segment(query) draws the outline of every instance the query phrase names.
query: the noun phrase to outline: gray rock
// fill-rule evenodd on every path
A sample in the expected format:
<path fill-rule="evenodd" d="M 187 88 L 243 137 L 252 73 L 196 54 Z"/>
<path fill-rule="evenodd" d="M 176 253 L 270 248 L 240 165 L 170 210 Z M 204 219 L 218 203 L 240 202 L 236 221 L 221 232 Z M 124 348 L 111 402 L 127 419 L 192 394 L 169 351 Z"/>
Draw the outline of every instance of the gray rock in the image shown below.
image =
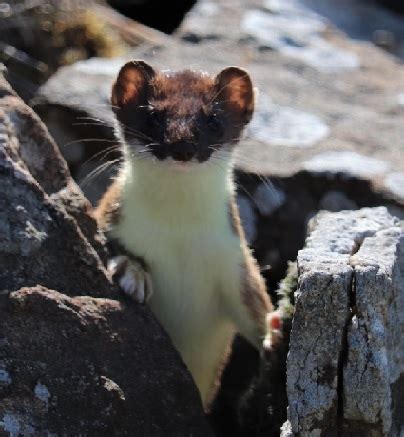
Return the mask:
<path fill-rule="evenodd" d="M 354 310 L 348 329 L 348 353 L 344 369 L 343 389 L 344 403 L 344 417 L 347 421 L 367 423 L 387 435 L 392 429 L 397 432 L 399 424 L 393 424 L 394 409 L 404 409 L 404 404 L 398 405 L 392 393 L 393 387 L 400 379 L 404 380 L 404 244 L 404 234 L 401 228 L 390 221 L 385 223 L 374 235 L 365 238 L 358 251 L 349 260 L 354 268 L 354 282 L 355 286 L 352 304 Z"/>
<path fill-rule="evenodd" d="M 179 435 L 212 436 L 211 432 L 204 418 L 200 399 L 191 377 L 157 321 L 142 307 L 112 299 L 94 298 L 88 296 L 70 297 L 53 290 L 38 286 L 18 290 L 0 297 L 0 326 L 1 338 L 7 339 L 7 346 L 0 347 L 0 358 L 10 375 L 11 383 L 4 388 L 0 382 L 0 435 L 25 435 L 46 436 L 53 435 L 93 435 L 152 436 Z"/>
<path fill-rule="evenodd" d="M 90 206 L 69 175 L 66 164 L 52 139 L 48 135 L 45 127 L 34 113 L 15 96 L 6 94 L 0 101 L 0 130 L 2 134 L 0 142 L 0 260 L 2 267 L 0 274 L 0 289 L 14 290 L 24 286 L 33 286 L 39 284 L 68 293 L 77 293 L 81 290 L 112 296 L 114 288 L 105 273 L 105 268 L 99 255 L 90 242 L 96 239 L 96 223 L 88 213 Z M 59 196 L 64 197 L 67 205 L 74 197 L 80 198 L 83 228 L 78 227 L 75 216 L 70 215 L 62 202 L 54 201 Z M 3 82 L 0 78 L 0 89 L 7 90 L 1 86 Z"/>
<path fill-rule="evenodd" d="M 404 202 L 404 172 L 393 172 L 388 174 L 384 180 L 384 185 L 398 198 L 403 200 Z"/>
<path fill-rule="evenodd" d="M 340 29 L 351 38 L 366 41 L 371 41 L 403 59 L 404 55 L 404 32 L 402 15 L 393 13 L 385 8 L 382 1 L 369 2 L 368 0 L 340 0 L 337 2 L 334 0 L 323 0 L 320 2 L 316 0 L 300 0 L 300 2 L 327 19 L 327 20 Z"/>
<path fill-rule="evenodd" d="M 394 435 L 403 423 L 398 413 L 403 407 L 400 403 L 400 394 L 395 389 L 404 377 L 404 331 L 403 305 L 404 299 L 403 274 L 404 234 L 397 219 L 390 216 L 384 207 L 334 213 L 321 213 L 312 220 L 305 248 L 298 255 L 299 286 L 296 296 L 295 316 L 293 322 L 287 368 L 289 409 L 288 416 L 294 433 L 301 435 L 323 435 L 328 431 L 342 430 L 360 432 L 374 432 L 378 435 Z"/>
<path fill-rule="evenodd" d="M 252 120 L 247 130 L 249 136 L 268 145 L 290 147 L 310 147 L 326 137 L 329 133 L 329 128 L 318 116 L 288 107 L 285 107 L 272 103 L 268 96 L 260 92 L 257 107 Z"/>
<path fill-rule="evenodd" d="M 269 12 L 261 10 L 250 10 L 246 12 L 241 23 L 241 28 L 245 33 L 254 37 L 263 45 L 276 50 L 285 55 L 300 61 L 324 73 L 331 73 L 358 68 L 360 63 L 356 54 L 332 45 L 320 35 L 326 29 L 325 20 L 302 5 L 298 1 L 284 2 L 269 0 L 265 2 Z"/>
<path fill-rule="evenodd" d="M 343 152 L 329 151 L 318 155 L 303 163 L 304 168 L 312 172 L 325 173 L 344 173 L 351 176 L 358 176 L 367 178 L 386 173 L 390 166 L 387 162 L 368 157 L 354 152 L 347 151 Z"/>
<path fill-rule="evenodd" d="M 292 327 L 289 354 L 287 364 L 287 386 L 289 405 L 288 417 L 291 423 L 293 432 L 305 435 L 332 430 L 336 423 L 338 404 L 337 386 L 338 382 L 338 366 L 343 346 L 343 334 L 349 315 L 349 297 L 347 291 L 351 282 L 352 272 L 348 264 L 349 256 L 344 249 L 345 244 L 349 244 L 351 240 L 339 242 L 338 233 L 326 235 L 330 241 L 320 242 L 325 229 L 316 228 L 307 242 L 307 248 L 300 252 L 298 257 L 299 287 L 296 295 L 295 314 Z M 333 245 L 331 255 L 327 251 L 329 244 Z M 352 240 L 351 248 L 355 244 Z"/>

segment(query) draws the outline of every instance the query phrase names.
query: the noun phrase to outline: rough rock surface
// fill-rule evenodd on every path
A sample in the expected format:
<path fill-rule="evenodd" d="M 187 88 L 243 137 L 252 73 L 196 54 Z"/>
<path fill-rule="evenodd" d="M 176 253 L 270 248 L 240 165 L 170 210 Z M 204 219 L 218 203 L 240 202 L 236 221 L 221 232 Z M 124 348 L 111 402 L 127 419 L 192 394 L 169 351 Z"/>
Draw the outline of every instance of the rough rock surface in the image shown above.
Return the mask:
<path fill-rule="evenodd" d="M 197 392 L 192 386 L 191 378 L 156 321 L 147 312 L 115 300 L 82 296 L 73 298 L 39 286 L 32 288 L 23 288 L 0 298 L 0 434 L 13 436 L 24 435 L 137 435 L 148 436 L 185 435 L 205 436 L 211 434 L 202 415 Z"/>
<path fill-rule="evenodd" d="M 33 286 L 40 284 L 64 293 L 77 294 L 84 291 L 97 295 L 111 296 L 113 289 L 111 282 L 107 279 L 101 259 L 90 242 L 97 239 L 95 223 L 85 212 L 84 229 L 79 228 L 73 215 L 68 212 L 79 200 L 82 205 L 81 212 L 90 207 L 69 175 L 66 164 L 52 139 L 48 135 L 46 128 L 33 111 L 11 92 L 2 86 L 0 105 L 0 245 L 0 260 L 2 267 L 0 274 L 0 289 L 15 290 L 23 286 Z M 58 196 L 65 198 L 65 203 L 55 201 Z"/>
<path fill-rule="evenodd" d="M 0 435 L 169 435 L 210 436 L 211 432 L 204 418 L 200 398 L 189 374 L 167 336 L 147 308 L 120 299 L 120 294 L 107 275 L 102 260 L 104 250 L 102 236 L 97 234 L 95 223 L 90 214 L 90 205 L 70 177 L 66 164 L 39 119 L 11 90 L 0 75 L 0 393 Z"/>
<path fill-rule="evenodd" d="M 301 435 L 320 435 L 352 432 L 356 435 L 388 435 L 397 436 L 404 425 L 404 409 L 402 389 L 404 378 L 404 268 L 404 232 L 398 220 L 392 217 L 385 208 L 366 208 L 356 211 L 345 211 L 337 213 L 321 213 L 310 223 L 311 230 L 304 249 L 299 252 L 298 259 L 299 279 L 287 367 L 287 386 L 289 405 L 288 416 L 293 433 Z"/>

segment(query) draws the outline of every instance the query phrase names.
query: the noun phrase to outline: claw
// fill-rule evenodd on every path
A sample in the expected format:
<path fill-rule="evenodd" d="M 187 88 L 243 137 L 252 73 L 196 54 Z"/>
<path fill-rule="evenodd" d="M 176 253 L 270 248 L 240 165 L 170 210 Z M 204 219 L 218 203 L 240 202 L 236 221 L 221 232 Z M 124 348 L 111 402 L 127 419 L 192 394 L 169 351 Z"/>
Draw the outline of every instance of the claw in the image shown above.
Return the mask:
<path fill-rule="evenodd" d="M 144 304 L 149 300 L 153 292 L 152 281 L 149 273 L 145 271 L 141 264 L 136 261 L 125 256 L 118 256 L 109 260 L 108 263 L 107 268 L 112 277 L 119 277 L 118 282 L 123 292 L 138 303 Z"/>

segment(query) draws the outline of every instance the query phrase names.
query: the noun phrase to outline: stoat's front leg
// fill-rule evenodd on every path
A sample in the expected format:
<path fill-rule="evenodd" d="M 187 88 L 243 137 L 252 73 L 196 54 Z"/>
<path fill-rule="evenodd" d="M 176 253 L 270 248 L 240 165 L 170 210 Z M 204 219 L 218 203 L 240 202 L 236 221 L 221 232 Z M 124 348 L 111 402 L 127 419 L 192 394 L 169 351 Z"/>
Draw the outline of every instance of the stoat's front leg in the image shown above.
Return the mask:
<path fill-rule="evenodd" d="M 107 269 L 116 283 L 118 283 L 123 292 L 138 303 L 147 303 L 153 292 L 151 277 L 146 264 L 143 259 L 135 256 L 128 252 L 120 241 L 112 235 L 110 228 L 118 225 L 121 218 L 122 187 L 118 178 L 109 188 L 101 200 L 98 206 L 94 212 L 94 216 L 99 226 L 105 233 L 107 237 L 109 250 L 111 254 L 115 255 L 108 260 Z"/>
<path fill-rule="evenodd" d="M 153 293 L 153 287 L 151 277 L 144 264 L 138 260 L 136 258 L 124 255 L 119 255 L 110 259 L 108 262 L 107 268 L 113 279 L 117 282 L 124 293 L 137 302 L 143 304 L 148 302 Z"/>
<path fill-rule="evenodd" d="M 226 304 L 230 312 L 230 316 L 239 333 L 260 350 L 270 351 L 274 349 L 281 339 L 282 318 L 282 314 L 278 311 L 274 309 L 270 296 L 267 294 L 265 282 L 262 276 L 258 265 L 247 245 L 240 219 L 238 209 L 234 200 L 229 204 L 231 230 L 240 240 L 240 244 L 243 255 L 243 260 L 240 270 L 240 285 L 238 290 L 225 290 Z"/>
<path fill-rule="evenodd" d="M 244 247 L 244 262 L 241 269 L 240 287 L 239 291 L 227 294 L 227 305 L 230 312 L 230 316 L 236 326 L 237 331 L 260 350 L 272 351 L 279 342 L 281 337 L 281 313 L 275 310 L 267 293 L 264 280 L 260 273 L 258 265 L 247 247 Z"/>

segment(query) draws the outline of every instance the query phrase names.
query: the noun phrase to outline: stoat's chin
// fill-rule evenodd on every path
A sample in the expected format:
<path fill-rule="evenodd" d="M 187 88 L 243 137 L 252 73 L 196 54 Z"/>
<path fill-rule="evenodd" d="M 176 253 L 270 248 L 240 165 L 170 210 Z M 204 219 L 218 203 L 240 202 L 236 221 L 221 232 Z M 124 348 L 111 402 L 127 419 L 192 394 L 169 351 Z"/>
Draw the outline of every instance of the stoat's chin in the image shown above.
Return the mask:
<path fill-rule="evenodd" d="M 159 162 L 160 166 L 166 167 L 166 168 L 175 172 L 189 172 L 196 169 L 196 168 L 200 168 L 205 163 L 201 163 L 196 161 L 190 160 L 192 161 L 177 161 L 170 158 L 169 158 Z"/>
<path fill-rule="evenodd" d="M 173 170 L 181 172 L 188 172 L 195 168 L 198 164 L 199 163 L 190 161 L 186 162 L 176 161 L 172 161 L 167 164 L 173 169 Z"/>

